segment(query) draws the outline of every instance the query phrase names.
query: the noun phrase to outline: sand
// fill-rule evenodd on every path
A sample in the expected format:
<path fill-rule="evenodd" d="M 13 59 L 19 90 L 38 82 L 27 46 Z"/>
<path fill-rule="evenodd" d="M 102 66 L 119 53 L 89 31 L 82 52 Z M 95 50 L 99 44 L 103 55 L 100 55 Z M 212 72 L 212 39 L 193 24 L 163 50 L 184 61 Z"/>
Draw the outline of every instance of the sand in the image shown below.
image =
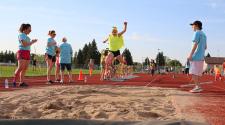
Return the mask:
<path fill-rule="evenodd" d="M 171 102 L 170 93 L 175 93 L 176 90 L 171 89 L 155 88 L 146 87 L 114 86 L 53 86 L 47 87 L 32 88 L 21 90 L 6 92 L 0 92 L 0 119 L 80 119 L 103 120 L 114 120 L 131 121 L 154 120 L 173 120 L 180 119 L 176 112 L 174 107 Z"/>

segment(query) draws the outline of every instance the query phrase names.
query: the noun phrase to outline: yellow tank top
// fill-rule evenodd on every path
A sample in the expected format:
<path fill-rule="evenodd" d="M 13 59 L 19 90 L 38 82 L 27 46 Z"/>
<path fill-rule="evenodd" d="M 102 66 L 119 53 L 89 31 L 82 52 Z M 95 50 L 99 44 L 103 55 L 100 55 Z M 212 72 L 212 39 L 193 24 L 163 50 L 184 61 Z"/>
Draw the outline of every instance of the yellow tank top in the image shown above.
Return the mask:
<path fill-rule="evenodd" d="M 220 69 L 219 68 L 215 68 L 215 74 L 221 74 Z"/>
<path fill-rule="evenodd" d="M 118 37 L 120 36 L 117 36 L 109 35 L 109 50 L 112 51 L 117 51 L 121 49 L 123 46 L 124 48 L 124 41 L 122 36 Z"/>

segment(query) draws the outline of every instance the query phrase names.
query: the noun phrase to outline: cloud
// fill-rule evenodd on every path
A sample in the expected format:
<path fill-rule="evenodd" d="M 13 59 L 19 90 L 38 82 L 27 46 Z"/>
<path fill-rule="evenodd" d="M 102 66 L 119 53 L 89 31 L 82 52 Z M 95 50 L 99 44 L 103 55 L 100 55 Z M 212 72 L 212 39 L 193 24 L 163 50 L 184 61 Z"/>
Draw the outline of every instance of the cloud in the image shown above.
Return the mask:
<path fill-rule="evenodd" d="M 225 5 L 225 4 L 224 0 L 210 0 L 206 3 L 207 5 L 208 6 L 213 9 L 222 9 L 220 8 L 224 9 Z"/>

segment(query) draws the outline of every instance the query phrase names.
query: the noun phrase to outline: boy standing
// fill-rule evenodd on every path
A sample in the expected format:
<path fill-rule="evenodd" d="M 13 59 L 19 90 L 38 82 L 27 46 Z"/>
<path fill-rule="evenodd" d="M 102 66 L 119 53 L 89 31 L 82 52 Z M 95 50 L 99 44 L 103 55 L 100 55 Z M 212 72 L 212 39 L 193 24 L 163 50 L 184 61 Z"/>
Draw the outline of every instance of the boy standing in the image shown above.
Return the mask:
<path fill-rule="evenodd" d="M 195 33 L 194 32 L 193 42 L 192 40 L 193 44 L 192 50 L 188 58 L 188 59 L 190 62 L 190 73 L 192 76 L 192 80 L 195 84 L 195 87 L 189 92 L 196 93 L 201 92 L 202 90 L 199 83 L 199 78 L 202 76 L 203 70 L 204 61 L 205 51 L 207 48 L 207 38 L 205 34 L 202 30 L 202 22 L 200 21 L 196 21 L 191 24 L 192 28 Z"/>

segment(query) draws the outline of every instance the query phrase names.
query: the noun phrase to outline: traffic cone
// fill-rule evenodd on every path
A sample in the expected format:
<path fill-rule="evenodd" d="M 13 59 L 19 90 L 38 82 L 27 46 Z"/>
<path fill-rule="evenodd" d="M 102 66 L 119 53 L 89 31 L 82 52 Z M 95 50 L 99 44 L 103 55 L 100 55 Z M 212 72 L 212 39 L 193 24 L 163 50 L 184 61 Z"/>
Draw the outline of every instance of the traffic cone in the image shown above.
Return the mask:
<path fill-rule="evenodd" d="M 80 70 L 79 77 L 78 76 L 78 81 L 83 81 L 84 80 L 82 72 L 82 70 Z"/>
<path fill-rule="evenodd" d="M 93 69 L 89 69 L 89 75 L 92 76 Z"/>

